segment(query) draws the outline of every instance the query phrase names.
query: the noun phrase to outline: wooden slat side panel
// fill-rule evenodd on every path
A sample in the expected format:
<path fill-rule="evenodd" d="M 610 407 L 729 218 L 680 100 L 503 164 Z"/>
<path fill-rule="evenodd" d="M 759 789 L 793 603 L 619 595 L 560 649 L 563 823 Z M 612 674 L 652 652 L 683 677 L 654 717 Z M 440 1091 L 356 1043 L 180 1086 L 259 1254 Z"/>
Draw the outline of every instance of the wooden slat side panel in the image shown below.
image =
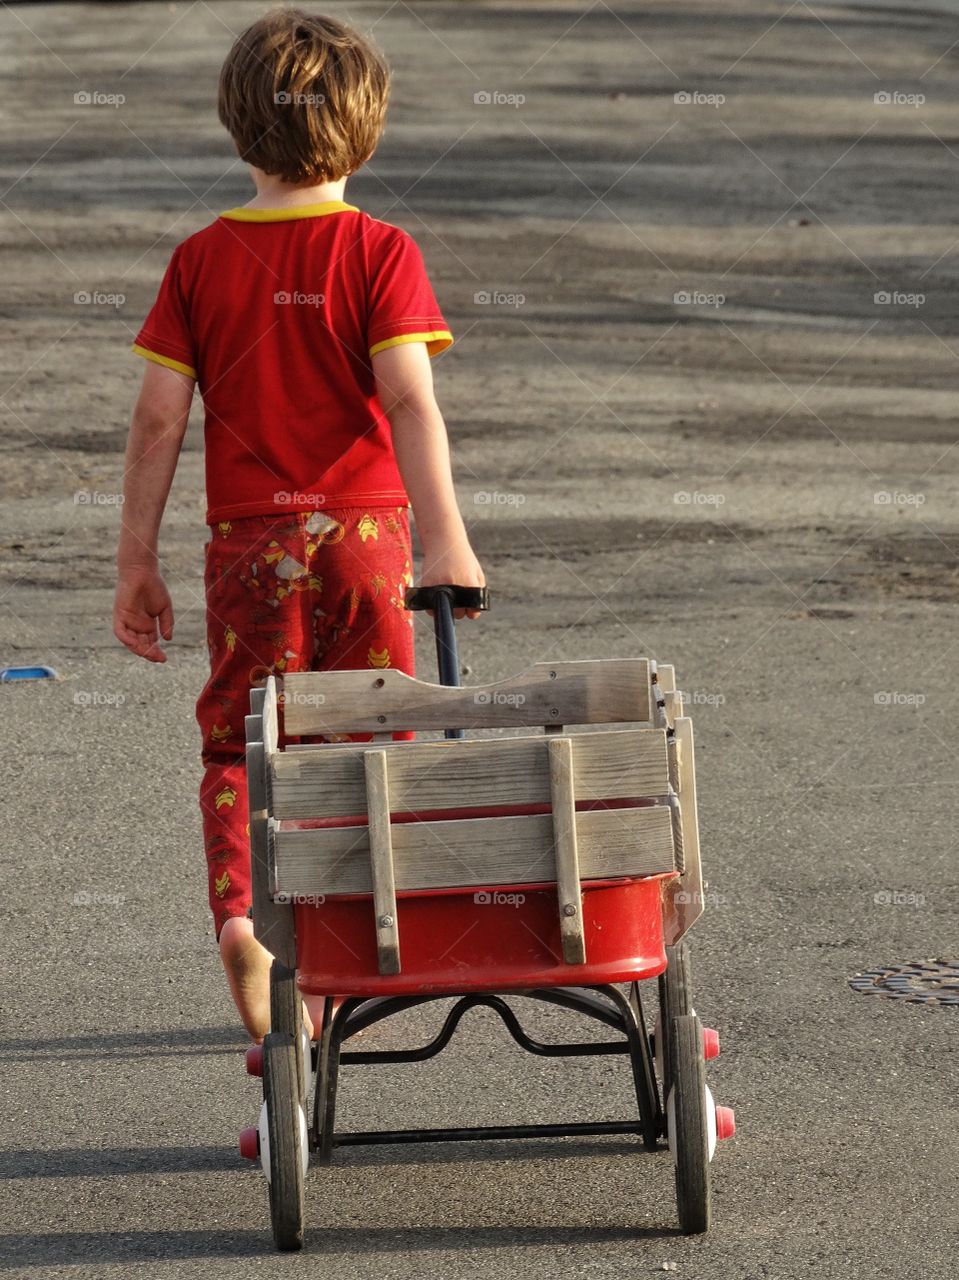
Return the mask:
<path fill-rule="evenodd" d="M 394 875 L 397 890 L 556 881 L 552 815 L 399 824 L 392 827 Z M 577 840 L 581 879 L 657 874 L 674 870 L 670 809 L 665 805 L 631 809 L 589 811 L 577 813 Z M 276 833 L 277 889 L 289 894 L 371 893 L 367 827 L 323 829 L 281 828 Z"/>
<path fill-rule="evenodd" d="M 560 927 L 564 959 L 569 965 L 586 963 L 586 955 L 582 913 L 582 902 L 575 803 L 575 778 L 571 738 L 563 737 L 548 742 L 558 904 L 560 915 Z"/>
<path fill-rule="evenodd" d="M 369 822 L 368 835 L 379 970 L 380 974 L 398 974 L 400 970 L 400 952 L 395 890 L 388 771 L 386 752 L 382 750 L 368 751 L 363 756 L 366 785 L 366 800 Z"/>
<path fill-rule="evenodd" d="M 391 805 L 394 813 L 458 807 L 547 803 L 550 798 L 548 745 L 553 739 L 539 736 L 519 738 L 397 744 L 385 747 L 389 762 Z M 273 756 L 272 793 L 275 817 L 286 819 L 356 816 L 367 811 L 363 758 L 365 745 L 331 750 L 322 747 Z M 641 729 L 582 733 L 571 737 L 578 800 L 595 800 L 666 795 L 668 774 L 665 730 Z"/>
<path fill-rule="evenodd" d="M 703 912 L 703 877 L 701 864 L 692 719 L 682 716 L 675 721 L 675 745 L 671 753 L 674 757 L 673 768 L 681 813 L 683 848 L 683 875 L 667 886 L 664 892 L 664 934 L 667 944 L 672 945 L 677 942 Z"/>
<path fill-rule="evenodd" d="M 454 725 L 466 728 L 518 728 L 529 725 L 646 722 L 650 720 L 648 662 L 644 659 L 542 663 L 515 677 L 486 685 L 454 688 L 418 681 L 396 670 L 291 673 L 283 680 L 285 732 L 287 736 L 322 735 L 327 733 L 441 729 Z"/>
<path fill-rule="evenodd" d="M 273 901 L 273 869 L 271 864 L 268 825 L 268 776 L 264 745 L 258 736 L 263 732 L 262 715 L 246 716 L 246 769 L 248 790 L 254 935 L 284 964 L 295 968 L 295 948 L 292 907 Z"/>

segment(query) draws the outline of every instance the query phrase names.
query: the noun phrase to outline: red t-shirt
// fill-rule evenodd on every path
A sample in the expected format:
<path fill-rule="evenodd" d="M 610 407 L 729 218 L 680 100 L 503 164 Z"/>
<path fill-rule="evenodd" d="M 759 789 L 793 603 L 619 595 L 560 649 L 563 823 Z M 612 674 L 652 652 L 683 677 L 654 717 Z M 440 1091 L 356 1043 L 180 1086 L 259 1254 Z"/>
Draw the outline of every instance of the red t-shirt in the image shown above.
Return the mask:
<path fill-rule="evenodd" d="M 400 342 L 423 341 L 433 356 L 453 342 L 430 285 L 419 249 L 405 232 L 340 201 L 275 210 L 235 208 L 175 248 L 155 302 L 134 343 L 135 353 L 196 378 L 204 403 L 208 523 L 239 516 L 343 506 L 405 505 L 408 501 L 393 452 L 390 428 L 376 393 L 371 356 Z"/>

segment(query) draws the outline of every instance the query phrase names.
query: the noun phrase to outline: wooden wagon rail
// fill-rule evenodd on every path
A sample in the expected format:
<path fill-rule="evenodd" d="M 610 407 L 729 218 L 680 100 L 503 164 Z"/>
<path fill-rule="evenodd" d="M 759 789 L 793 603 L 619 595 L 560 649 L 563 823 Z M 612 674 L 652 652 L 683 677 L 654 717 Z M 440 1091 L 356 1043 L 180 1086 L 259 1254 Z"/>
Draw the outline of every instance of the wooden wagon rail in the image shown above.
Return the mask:
<path fill-rule="evenodd" d="M 702 911 L 692 731 L 670 668 L 642 659 L 542 664 L 506 681 L 457 689 L 416 680 L 395 670 L 290 674 L 280 687 L 273 677 L 253 692 L 246 730 L 255 933 L 286 965 L 294 966 L 292 901 L 341 894 L 370 894 L 380 973 L 399 974 L 402 963 L 397 896 L 405 891 L 457 887 L 554 883 L 564 962 L 583 965 L 587 959 L 581 905 L 583 881 L 678 873 L 663 884 L 667 943 L 675 942 Z M 440 730 L 450 726 L 521 731 L 520 736 L 393 743 L 393 732 Z M 281 719 L 284 739 L 335 736 L 340 741 L 281 745 Z M 342 740 L 347 734 L 375 736 L 373 743 Z"/>

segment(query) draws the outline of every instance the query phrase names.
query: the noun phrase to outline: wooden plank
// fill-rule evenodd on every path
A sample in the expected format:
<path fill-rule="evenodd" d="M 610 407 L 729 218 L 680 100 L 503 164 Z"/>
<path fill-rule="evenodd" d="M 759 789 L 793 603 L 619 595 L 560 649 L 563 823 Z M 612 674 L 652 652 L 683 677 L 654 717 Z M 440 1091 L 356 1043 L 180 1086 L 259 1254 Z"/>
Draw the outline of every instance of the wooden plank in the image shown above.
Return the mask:
<path fill-rule="evenodd" d="M 667 945 L 672 945 L 682 937 L 703 912 L 703 880 L 700 850 L 692 720 L 688 717 L 679 717 L 675 725 L 675 752 L 677 776 L 677 790 L 681 814 L 683 849 L 683 874 L 664 888 L 664 934 Z"/>
<path fill-rule="evenodd" d="M 684 714 L 684 710 L 683 697 L 681 692 L 676 690 L 669 690 L 664 692 L 664 696 L 667 724 L 671 729 L 674 725 L 676 719 Z"/>
<path fill-rule="evenodd" d="M 665 694 L 676 690 L 675 679 L 675 669 L 673 665 L 669 664 L 657 664 L 657 681 Z"/>
<path fill-rule="evenodd" d="M 553 829 L 555 844 L 555 865 L 563 955 L 567 964 L 585 964 L 586 954 L 582 915 L 582 902 L 577 843 L 577 822 L 572 743 L 569 737 L 555 738 L 548 743 Z"/>
<path fill-rule="evenodd" d="M 278 702 L 279 697 L 277 681 L 274 676 L 270 676 L 266 681 L 263 711 L 263 727 L 262 740 L 264 744 L 264 749 L 268 759 L 279 749 Z"/>
<path fill-rule="evenodd" d="M 263 742 L 258 738 L 262 731 L 262 716 L 250 715 L 245 718 L 246 736 L 246 769 L 249 809 L 250 847 L 254 935 L 269 951 L 287 967 L 295 968 L 296 963 L 293 913 L 291 905 L 273 901 L 274 878 L 269 843 L 269 822 L 267 810 L 267 764 Z"/>
<path fill-rule="evenodd" d="M 541 815 L 393 824 L 392 835 L 395 886 L 398 891 L 420 888 L 485 886 L 556 881 L 552 815 Z M 639 808 L 585 811 L 576 814 L 580 879 L 654 875 L 674 870 L 673 844 L 669 806 L 659 805 Z M 302 829 L 281 824 L 275 834 L 276 888 L 289 894 L 371 893 L 368 827 Z"/>
<path fill-rule="evenodd" d="M 388 744 L 391 804 L 394 813 L 458 807 L 547 803 L 551 798 L 548 748 L 553 739 L 540 736 Z M 339 744 L 334 751 L 325 746 L 274 755 L 272 762 L 272 799 L 274 816 L 283 819 L 350 816 L 366 813 L 366 786 L 363 763 L 366 744 Z M 663 729 L 588 731 L 571 736 L 577 799 L 587 800 L 666 795 L 668 788 L 666 735 Z"/>
<path fill-rule="evenodd" d="M 384 750 L 367 750 L 363 757 L 365 772 L 368 818 L 368 836 L 379 971 L 382 975 L 400 973 L 400 956 L 392 849 L 387 755 Z"/>
<path fill-rule="evenodd" d="M 539 664 L 510 679 L 485 685 L 455 688 L 419 681 L 393 669 L 384 670 L 292 673 L 283 680 L 285 733 L 289 736 L 320 735 L 335 732 L 364 732 L 439 729 L 455 724 L 467 728 L 519 728 L 532 725 L 647 722 L 649 718 L 649 668 L 646 659 L 623 659 Z"/>

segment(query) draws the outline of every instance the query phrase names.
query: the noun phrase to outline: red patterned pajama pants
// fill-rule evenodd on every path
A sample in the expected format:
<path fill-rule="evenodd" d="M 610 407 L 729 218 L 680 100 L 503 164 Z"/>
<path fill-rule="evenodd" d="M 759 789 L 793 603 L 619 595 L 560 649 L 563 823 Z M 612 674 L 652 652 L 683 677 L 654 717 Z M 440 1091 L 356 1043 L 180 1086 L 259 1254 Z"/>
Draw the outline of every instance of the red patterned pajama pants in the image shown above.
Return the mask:
<path fill-rule="evenodd" d="M 200 795 L 211 907 L 218 937 L 227 918 L 248 915 L 252 906 L 244 724 L 251 688 L 269 675 L 314 670 L 393 668 L 414 674 L 412 615 L 402 607 L 406 585 L 412 584 L 412 556 L 408 516 L 405 507 L 343 509 L 239 518 L 213 526 L 206 552 L 205 586 L 211 675 L 197 702 L 196 715 L 201 728 L 204 771 Z"/>

